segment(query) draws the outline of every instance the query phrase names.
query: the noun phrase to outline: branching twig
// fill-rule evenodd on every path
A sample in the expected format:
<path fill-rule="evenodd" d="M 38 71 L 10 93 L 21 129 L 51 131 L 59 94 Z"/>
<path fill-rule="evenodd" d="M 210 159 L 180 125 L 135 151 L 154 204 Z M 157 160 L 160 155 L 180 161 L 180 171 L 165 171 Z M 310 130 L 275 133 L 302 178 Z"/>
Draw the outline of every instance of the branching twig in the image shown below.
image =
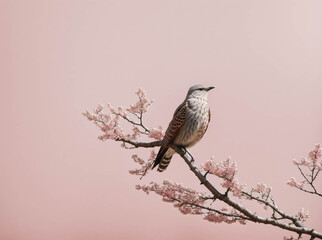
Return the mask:
<path fill-rule="evenodd" d="M 199 180 L 201 184 L 205 186 L 211 194 L 211 196 L 207 196 L 176 184 L 166 183 L 165 190 L 156 184 L 150 187 L 138 185 L 138 188 L 146 192 L 153 191 L 162 196 L 164 201 L 172 202 L 176 202 L 181 211 L 186 211 L 185 206 L 189 206 L 196 211 L 191 214 L 206 214 L 205 219 L 214 222 L 225 222 L 230 223 L 238 221 L 242 223 L 249 221 L 256 223 L 272 225 L 298 234 L 299 238 L 304 234 L 311 236 L 311 240 L 317 238 L 322 239 L 322 233 L 316 231 L 307 227 L 303 223 L 309 215 L 303 209 L 296 215 L 291 215 L 286 213 L 279 209 L 270 193 L 271 189 L 264 184 L 257 184 L 256 188 L 251 190 L 250 193 L 243 190 L 245 185 L 239 183 L 234 178 L 237 171 L 235 163 L 229 161 L 230 157 L 225 162 L 218 164 L 210 161 L 207 166 L 203 167 L 206 172 L 203 174 L 194 164 L 194 157 L 184 148 L 171 144 L 170 146 L 174 151 L 180 155 L 193 173 Z M 162 146 L 162 141 L 163 133 L 161 127 L 148 129 L 143 123 L 143 113 L 146 112 L 153 101 L 147 98 L 144 91 L 139 89 L 136 93 L 140 100 L 135 105 L 131 105 L 126 111 L 134 115 L 138 120 L 138 122 L 134 121 L 127 117 L 127 114 L 121 106 L 117 111 L 109 105 L 112 115 L 106 114 L 101 112 L 103 106 L 99 105 L 93 113 L 86 111 L 83 115 L 96 124 L 105 134 L 98 138 L 102 140 L 111 139 L 122 143 L 122 146 L 128 149 L 139 148 L 152 148 Z M 315 189 L 314 182 L 322 169 L 321 152 L 321 145 L 317 144 L 315 149 L 310 152 L 309 156 L 312 161 L 310 162 L 305 159 L 300 162 L 294 161 L 305 181 L 298 183 L 293 177 L 288 184 L 299 189 L 304 192 L 317 195 L 322 197 L 322 194 Z M 262 217 L 246 208 L 232 199 L 232 196 L 256 201 L 272 211 L 271 217 Z M 135 161 L 141 165 L 141 169 L 131 170 L 130 173 L 143 177 L 151 166 L 153 160 L 157 154 L 152 150 L 148 163 L 144 161 L 136 155 L 131 156 Z M 224 180 L 223 186 L 226 190 L 223 194 L 213 185 L 206 178 L 208 174 L 213 174 Z M 213 209 L 207 200 L 212 200 L 213 202 L 217 199 L 231 207 L 232 211 L 221 210 Z M 119 123 L 120 118 L 133 125 L 133 134 L 125 134 Z M 145 142 L 140 142 L 136 140 L 141 134 L 144 134 L 159 141 Z M 300 166 L 306 166 L 310 170 L 310 174 L 306 174 Z M 306 182 L 313 190 L 309 190 L 302 188 Z M 198 211 L 201 209 L 208 212 Z M 202 205 L 205 203 L 209 205 Z M 229 192 L 233 193 L 228 195 Z"/>
<path fill-rule="evenodd" d="M 234 201 L 224 194 L 220 193 L 204 176 L 200 171 L 194 164 L 194 160 L 191 155 L 187 153 L 187 151 L 177 146 L 172 144 L 171 147 L 174 150 L 180 155 L 189 167 L 190 169 L 203 185 L 213 194 L 214 198 L 218 199 L 223 202 L 235 209 L 241 213 L 250 221 L 257 223 L 267 224 L 271 225 L 300 234 L 306 234 L 317 238 L 322 239 L 322 234 L 312 229 L 306 227 L 295 217 L 287 214 L 283 212 L 275 206 L 270 204 L 269 206 L 283 217 L 283 219 L 288 219 L 292 221 L 294 225 L 291 225 L 278 221 L 278 219 L 269 218 L 265 218 L 258 216 L 241 205 Z M 147 142 L 149 143 L 141 142 L 137 142 L 131 141 L 124 139 L 118 139 L 118 141 L 123 141 L 127 143 L 131 144 L 136 147 L 150 148 L 162 145 L 161 141 Z M 255 200 L 260 201 L 260 199 L 254 198 Z M 263 199 L 262 201 L 268 204 Z"/>

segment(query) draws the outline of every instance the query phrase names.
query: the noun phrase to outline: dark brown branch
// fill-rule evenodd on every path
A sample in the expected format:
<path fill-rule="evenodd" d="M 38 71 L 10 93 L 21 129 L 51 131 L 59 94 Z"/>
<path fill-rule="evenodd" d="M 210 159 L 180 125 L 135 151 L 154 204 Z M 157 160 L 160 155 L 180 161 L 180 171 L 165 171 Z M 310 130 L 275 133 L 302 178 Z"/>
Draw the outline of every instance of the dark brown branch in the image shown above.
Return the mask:
<path fill-rule="evenodd" d="M 138 118 L 140 122 L 138 123 L 133 121 L 127 117 L 124 116 L 118 113 L 113 113 L 116 115 L 122 118 L 128 122 L 135 126 L 138 126 L 144 129 L 144 131 L 140 131 L 141 134 L 149 135 L 149 131 L 150 132 L 143 124 L 142 119 L 142 114 L 139 116 L 138 117 L 135 113 L 134 115 Z"/>
<path fill-rule="evenodd" d="M 208 207 L 198 204 L 189 202 L 185 202 L 180 199 L 174 198 L 172 196 L 171 200 L 182 203 L 183 205 L 187 205 L 200 208 L 201 209 L 206 210 L 210 212 L 214 212 L 227 217 L 235 218 L 235 220 L 250 220 L 249 218 L 243 215 L 239 215 L 225 212 L 221 211 Z M 206 213 L 201 213 L 204 214 Z"/>
<path fill-rule="evenodd" d="M 242 213 L 250 219 L 250 221 L 260 223 L 273 225 L 284 229 L 298 233 L 306 234 L 322 239 L 322 233 L 317 232 L 313 229 L 306 228 L 299 220 L 296 220 L 296 226 L 292 226 L 278 221 L 273 219 L 265 218 L 260 217 L 250 211 L 237 203 L 232 201 L 229 197 L 222 194 L 206 179 L 203 176 L 203 175 L 198 168 L 194 166 L 194 159 L 190 157 L 186 151 L 174 145 L 170 145 L 184 160 L 190 168 L 190 169 L 198 178 L 203 185 L 217 198 Z"/>
<path fill-rule="evenodd" d="M 304 226 L 297 218 L 291 215 L 285 213 L 278 208 L 273 200 L 271 199 L 273 202 L 273 204 L 272 204 L 266 200 L 261 199 L 253 196 L 253 195 L 248 193 L 244 191 L 242 193 L 248 197 L 253 200 L 255 200 L 263 204 L 264 204 L 272 209 L 274 213 L 278 213 L 282 218 L 280 219 L 288 219 L 292 221 L 295 226 L 302 227 Z M 276 219 L 278 218 L 273 218 Z"/>
<path fill-rule="evenodd" d="M 310 191 L 302 188 L 296 187 L 294 187 L 304 192 L 315 195 L 322 197 L 322 194 L 318 192 L 317 191 L 314 186 L 313 189 L 315 191 Z"/>
<path fill-rule="evenodd" d="M 245 216 L 249 221 L 276 226 L 280 228 L 301 234 L 306 234 L 312 237 L 322 239 L 322 234 L 312 229 L 305 227 L 302 222 L 297 219 L 296 217 L 286 214 L 273 205 L 269 205 L 273 210 L 277 212 L 284 218 L 286 218 L 292 221 L 294 225 L 292 225 L 278 221 L 277 219 L 269 218 L 265 218 L 258 216 L 241 205 L 233 201 L 226 195 L 221 193 L 211 184 L 194 164 L 194 160 L 190 153 L 189 153 L 184 149 L 172 144 L 171 147 L 174 150 L 180 155 L 189 167 L 190 169 L 204 186 L 213 194 L 214 198 L 218 199 L 223 202 L 237 210 Z M 146 142 L 137 142 L 125 139 L 118 139 L 115 141 L 121 141 L 132 145 L 137 148 L 141 147 L 148 148 L 160 146 L 162 145 L 162 141 L 157 141 L 145 143 Z M 268 203 L 263 200 L 265 204 Z M 255 199 L 258 201 L 260 199 Z"/>
<path fill-rule="evenodd" d="M 138 142 L 123 138 L 119 138 L 114 141 L 119 141 L 133 145 L 136 148 L 142 147 L 145 148 L 151 148 L 155 147 L 162 146 L 162 141 L 145 142 Z"/>
<path fill-rule="evenodd" d="M 314 185 L 314 182 L 316 178 L 320 171 L 319 169 L 316 173 L 316 175 L 314 172 L 316 168 L 314 166 L 311 170 L 310 168 L 311 173 L 310 178 L 311 176 L 311 181 L 309 180 L 303 171 L 298 163 L 295 164 L 303 177 L 308 185 L 310 185 L 313 190 L 314 191 L 307 190 L 303 188 L 297 187 L 296 188 L 304 192 L 316 195 L 322 197 L 322 194 L 317 191 Z"/>

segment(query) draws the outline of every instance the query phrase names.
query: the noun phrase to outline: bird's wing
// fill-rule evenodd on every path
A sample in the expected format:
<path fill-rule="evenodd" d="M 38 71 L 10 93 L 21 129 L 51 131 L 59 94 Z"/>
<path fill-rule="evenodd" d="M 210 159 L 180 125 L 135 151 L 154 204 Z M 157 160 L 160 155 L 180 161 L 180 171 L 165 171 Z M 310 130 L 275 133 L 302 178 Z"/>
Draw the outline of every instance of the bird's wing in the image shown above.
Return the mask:
<path fill-rule="evenodd" d="M 165 146 L 171 144 L 175 139 L 180 130 L 184 123 L 187 117 L 189 109 L 188 106 L 188 102 L 183 102 L 176 110 L 172 120 L 171 120 L 165 134 L 164 139 Z"/>
<path fill-rule="evenodd" d="M 176 137 L 187 117 L 188 111 L 188 102 L 183 102 L 176 110 L 174 114 L 173 118 L 169 124 L 164 137 L 163 140 L 163 144 L 164 144 L 160 149 L 154 162 L 152 169 L 158 165 L 161 161 L 168 149 L 170 144 L 174 141 Z"/>

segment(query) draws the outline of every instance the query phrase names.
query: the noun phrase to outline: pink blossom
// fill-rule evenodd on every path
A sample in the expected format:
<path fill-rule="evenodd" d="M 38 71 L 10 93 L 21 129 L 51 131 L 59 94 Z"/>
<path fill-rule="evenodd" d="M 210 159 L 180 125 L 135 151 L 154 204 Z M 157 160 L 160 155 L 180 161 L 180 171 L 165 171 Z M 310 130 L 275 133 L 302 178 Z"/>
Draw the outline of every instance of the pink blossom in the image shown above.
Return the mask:
<path fill-rule="evenodd" d="M 155 150 L 156 149 L 152 149 L 150 153 L 150 157 L 149 157 L 148 161 L 154 161 L 155 157 L 156 159 L 157 154 Z"/>
<path fill-rule="evenodd" d="M 230 190 L 233 194 L 235 196 L 240 198 L 243 196 L 243 192 L 246 186 L 245 184 L 240 184 L 238 180 L 234 178 L 238 170 L 234 161 L 233 162 L 229 156 L 226 160 L 219 162 L 215 162 L 214 157 L 212 157 L 208 160 L 201 166 L 204 170 L 221 178 L 224 180 L 222 184 L 221 182 L 222 187 L 226 188 L 230 188 Z"/>
<path fill-rule="evenodd" d="M 133 161 L 141 165 L 142 165 L 146 162 L 144 161 L 140 158 L 139 158 L 137 154 L 133 155 L 132 154 L 132 159 L 135 160 Z"/>
<path fill-rule="evenodd" d="M 300 161 L 296 161 L 294 158 L 293 163 L 294 165 L 309 166 L 311 165 L 311 161 L 309 161 L 309 160 L 305 158 L 301 158 L 301 160 Z"/>
<path fill-rule="evenodd" d="M 83 114 L 88 120 L 93 122 L 97 126 L 99 127 L 103 134 L 98 137 L 100 140 L 104 141 L 108 139 L 115 140 L 123 139 L 132 140 L 136 140 L 141 136 L 142 132 L 139 127 L 146 128 L 141 126 L 142 122 L 142 114 L 145 113 L 153 102 L 153 100 L 148 99 L 145 93 L 141 88 L 136 93 L 139 99 L 136 104 L 132 105 L 128 109 L 124 110 L 122 106 L 115 108 L 110 104 L 107 104 L 107 109 L 110 113 L 103 112 L 104 106 L 100 104 L 96 107 L 93 112 L 86 110 Z M 159 140 L 163 138 L 162 126 L 157 128 L 152 128 L 150 134 L 149 132 L 149 137 Z M 132 124 L 133 128 L 131 133 L 126 133 L 121 126 L 121 120 L 127 121 L 127 122 Z M 134 121 L 128 118 L 128 112 L 132 113 L 138 118 L 139 122 Z M 127 144 L 123 142 L 120 146 L 127 148 Z"/>
<path fill-rule="evenodd" d="M 179 210 L 182 212 L 180 213 L 186 214 L 190 214 L 192 211 L 191 207 L 187 205 L 183 205 L 179 207 Z"/>
<path fill-rule="evenodd" d="M 101 104 L 100 103 L 96 109 L 95 110 L 96 115 L 97 114 L 102 110 L 104 106 Z"/>
<path fill-rule="evenodd" d="M 198 192 L 189 188 L 187 188 L 177 183 L 173 183 L 167 180 L 165 180 L 162 185 L 157 184 L 153 182 L 149 185 L 137 186 L 137 190 L 142 190 L 148 193 L 152 191 L 161 196 L 163 201 L 167 202 L 174 203 L 174 207 L 178 208 L 181 213 L 186 214 L 202 214 L 202 209 L 198 205 L 202 206 L 205 202 L 204 194 Z"/>
<path fill-rule="evenodd" d="M 234 193 L 233 194 L 233 196 L 240 198 L 244 197 L 243 191 L 245 190 L 246 186 L 247 185 L 239 183 L 238 179 L 235 179 L 231 181 L 225 180 L 225 182 L 221 185 L 226 188 L 230 188 L 230 192 Z"/>
<path fill-rule="evenodd" d="M 321 171 L 322 169 L 322 162 L 316 164 L 317 169 Z"/>
<path fill-rule="evenodd" d="M 157 140 L 161 140 L 162 139 L 164 135 L 163 131 L 162 126 L 157 127 L 159 128 L 151 128 L 150 130 L 149 137 L 152 138 L 153 138 Z"/>
<path fill-rule="evenodd" d="M 139 99 L 136 104 L 132 105 L 130 105 L 130 107 L 126 109 L 127 111 L 132 113 L 135 114 L 141 114 L 147 112 L 149 107 L 150 107 L 153 102 L 153 100 L 148 99 L 145 92 L 141 89 L 140 88 L 137 92 L 136 90 L 136 94 L 139 98 Z"/>
<path fill-rule="evenodd" d="M 253 193 L 254 192 L 260 193 L 262 198 L 267 198 L 270 194 L 272 190 L 272 188 L 267 186 L 266 184 L 262 183 L 258 183 L 255 188 L 252 189 Z"/>
<path fill-rule="evenodd" d="M 103 108 L 103 105 L 98 105 L 98 107 L 91 114 L 91 112 L 87 110 L 82 114 L 87 117 L 87 119 L 94 122 L 101 130 L 104 134 L 98 137 L 99 139 L 105 141 L 103 140 L 110 139 L 115 140 L 118 138 L 122 138 L 125 136 L 124 131 L 120 126 L 119 121 L 119 116 L 116 115 L 112 116 L 108 114 L 102 112 Z"/>
<path fill-rule="evenodd" d="M 215 171 L 215 162 L 213 160 L 213 156 L 211 159 L 206 161 L 202 167 L 204 170 L 211 173 Z"/>
<path fill-rule="evenodd" d="M 151 190 L 152 189 L 148 186 L 144 185 L 136 185 L 136 190 L 142 190 L 143 191 L 147 194 L 149 194 Z"/>
<path fill-rule="evenodd" d="M 114 112 L 114 113 L 122 117 L 123 118 L 127 118 L 127 114 L 124 110 L 122 106 L 121 106 L 117 108 L 117 112 L 115 109 Z"/>
<path fill-rule="evenodd" d="M 87 110 L 83 113 L 82 114 L 86 117 L 88 117 L 86 118 L 90 121 L 92 121 L 91 114 L 89 111 L 90 110 Z"/>
<path fill-rule="evenodd" d="M 128 137 L 128 139 L 135 140 L 139 137 L 141 136 L 141 132 L 139 128 L 136 126 L 135 125 L 132 129 L 132 135 L 129 134 Z"/>
<path fill-rule="evenodd" d="M 322 158 L 321 160 L 322 154 L 322 149 L 321 144 L 316 144 L 314 149 L 313 150 L 309 152 L 309 157 L 312 162 L 312 166 L 314 166 L 314 168 L 320 159 L 321 162 Z"/>
<path fill-rule="evenodd" d="M 293 160 L 293 162 L 298 168 L 304 180 L 300 182 L 296 181 L 294 177 L 291 178 L 287 183 L 287 184 L 291 186 L 307 192 L 307 191 L 310 192 L 310 190 L 303 188 L 306 183 L 308 188 L 312 187 L 313 189 L 312 193 L 318 194 L 315 189 L 314 184 L 314 182 L 319 173 L 322 169 L 322 149 L 321 144 L 316 144 L 314 149 L 309 152 L 308 157 L 309 158 L 303 158 L 299 161 Z"/>
<path fill-rule="evenodd" d="M 226 216 L 221 214 L 219 214 L 215 212 L 208 212 L 204 218 L 206 220 L 207 220 L 211 222 L 218 223 L 224 222 L 228 223 L 232 223 L 233 222 L 228 220 L 230 219 Z"/>
<path fill-rule="evenodd" d="M 152 164 L 152 162 L 155 158 L 156 157 L 156 153 L 154 149 L 152 151 L 151 149 L 150 155 L 147 161 L 145 161 L 137 155 L 132 155 L 132 159 L 133 159 L 135 163 L 139 164 L 139 168 L 137 168 L 133 170 L 129 170 L 129 173 L 133 175 L 137 175 L 142 177 L 147 173 L 150 168 Z"/>
<path fill-rule="evenodd" d="M 307 220 L 310 216 L 309 215 L 309 211 L 307 211 L 303 208 L 302 208 L 297 212 L 296 216 L 299 220 L 303 222 Z"/>
<path fill-rule="evenodd" d="M 321 144 L 316 144 L 314 149 L 310 151 L 308 155 L 309 157 L 309 159 L 303 158 L 299 161 L 293 160 L 293 163 L 296 165 L 311 167 L 316 167 L 320 170 L 321 169 L 322 161 L 322 149 Z"/>
<path fill-rule="evenodd" d="M 217 176 L 231 181 L 234 177 L 238 170 L 237 169 L 236 164 L 229 156 L 226 160 L 219 162 L 215 162 L 214 157 L 211 157 L 210 159 L 205 162 L 206 163 L 202 165 L 202 168 L 206 171 Z"/>
<path fill-rule="evenodd" d="M 208 212 L 204 218 L 206 220 L 216 223 L 220 223 L 224 222 L 230 224 L 235 222 L 239 222 L 240 224 L 244 224 L 247 222 L 244 219 L 237 217 L 241 215 L 234 209 L 232 209 L 229 214 L 233 216 L 226 216 L 226 215 L 215 212 Z M 228 209 L 225 209 L 225 211 L 228 211 Z"/>
<path fill-rule="evenodd" d="M 201 193 L 189 188 L 184 187 L 182 184 L 175 183 L 165 180 L 162 185 L 152 182 L 148 185 L 137 185 L 135 189 L 141 190 L 147 193 L 154 192 L 162 197 L 162 200 L 166 202 L 173 203 L 173 206 L 179 209 L 180 212 L 184 214 L 192 214 L 196 215 L 205 214 L 204 220 L 205 219 L 211 222 L 219 223 L 224 222 L 228 223 L 239 222 L 244 225 L 246 221 L 242 219 L 238 216 L 242 216 L 234 209 L 229 210 L 224 207 L 221 209 L 222 213 L 205 210 L 204 207 L 208 210 L 207 203 L 207 198 L 205 194 Z M 233 216 L 227 216 L 222 212 L 226 212 Z"/>
<path fill-rule="evenodd" d="M 292 178 L 286 183 L 292 187 L 295 187 L 300 189 L 303 188 L 305 182 L 304 181 L 300 182 L 297 182 L 293 176 Z"/>
<path fill-rule="evenodd" d="M 113 115 L 115 112 L 115 110 L 113 106 L 109 103 L 108 102 L 107 107 L 110 111 Z"/>

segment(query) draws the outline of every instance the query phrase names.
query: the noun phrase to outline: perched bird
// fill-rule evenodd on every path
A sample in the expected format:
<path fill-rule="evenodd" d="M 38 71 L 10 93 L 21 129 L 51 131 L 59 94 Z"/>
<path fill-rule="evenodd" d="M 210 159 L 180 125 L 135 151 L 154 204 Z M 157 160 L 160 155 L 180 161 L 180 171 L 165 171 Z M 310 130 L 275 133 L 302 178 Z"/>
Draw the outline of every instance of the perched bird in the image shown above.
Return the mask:
<path fill-rule="evenodd" d="M 178 146 L 186 148 L 194 145 L 202 138 L 208 127 L 209 122 L 211 117 L 209 108 L 207 100 L 208 91 L 215 87 L 207 87 L 200 85 L 194 85 L 189 89 L 185 99 L 178 107 L 175 111 L 172 119 L 165 133 L 163 140 L 163 144 L 158 153 L 153 165 L 152 169 L 159 165 L 157 170 L 161 172 L 165 170 L 169 164 L 173 155 L 175 152 L 170 146 L 172 143 Z"/>

